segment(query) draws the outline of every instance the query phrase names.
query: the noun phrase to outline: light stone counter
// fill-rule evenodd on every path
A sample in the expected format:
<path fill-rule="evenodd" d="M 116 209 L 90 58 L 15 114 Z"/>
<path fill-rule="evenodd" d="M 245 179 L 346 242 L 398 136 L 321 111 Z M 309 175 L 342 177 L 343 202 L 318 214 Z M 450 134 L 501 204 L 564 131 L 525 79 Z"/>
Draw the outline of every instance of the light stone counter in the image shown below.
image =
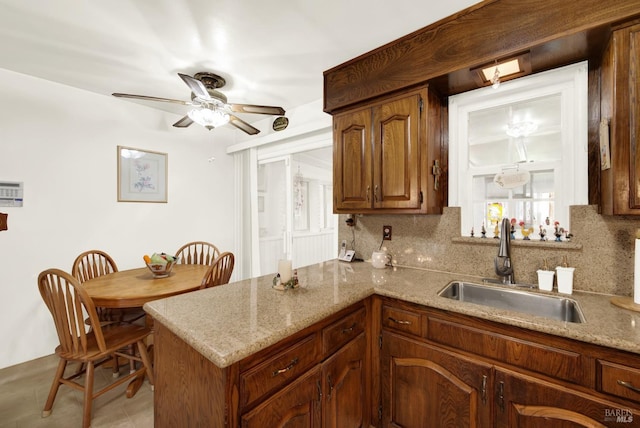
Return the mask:
<path fill-rule="evenodd" d="M 640 354 L 640 314 L 619 308 L 610 303 L 610 296 L 580 292 L 575 292 L 571 297 L 579 302 L 586 320 L 584 324 L 569 323 L 515 312 L 451 300 L 436 295 L 451 280 L 482 281 L 477 277 L 410 268 L 376 269 L 364 262 L 347 264 L 336 260 L 298 269 L 301 287 L 295 290 L 279 291 L 272 289 L 272 276 L 267 276 L 246 280 L 146 303 L 144 309 L 156 320 L 161 323 L 220 368 L 224 368 L 273 344 L 371 295 L 376 294 L 520 327 Z"/>

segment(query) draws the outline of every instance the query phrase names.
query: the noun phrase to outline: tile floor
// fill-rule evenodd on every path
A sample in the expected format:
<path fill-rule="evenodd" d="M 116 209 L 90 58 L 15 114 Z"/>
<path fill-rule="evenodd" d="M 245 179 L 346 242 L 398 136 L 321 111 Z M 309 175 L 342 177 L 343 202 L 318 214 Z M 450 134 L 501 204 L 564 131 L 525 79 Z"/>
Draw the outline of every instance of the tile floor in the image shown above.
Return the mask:
<path fill-rule="evenodd" d="M 42 419 L 41 415 L 58 363 L 56 355 L 52 355 L 0 370 L 0 428 L 35 428 L 39 427 L 56 428 L 65 428 L 82 427 L 82 393 L 64 385 L 60 387 L 50 416 Z M 153 427 L 153 392 L 146 380 L 134 397 L 127 399 L 125 393 L 127 383 L 119 386 L 97 398 L 93 401 L 92 428 L 142 428 Z M 98 367 L 95 373 L 95 387 L 100 387 L 112 380 L 111 368 Z M 76 366 L 70 364 L 67 370 L 73 370 Z"/>

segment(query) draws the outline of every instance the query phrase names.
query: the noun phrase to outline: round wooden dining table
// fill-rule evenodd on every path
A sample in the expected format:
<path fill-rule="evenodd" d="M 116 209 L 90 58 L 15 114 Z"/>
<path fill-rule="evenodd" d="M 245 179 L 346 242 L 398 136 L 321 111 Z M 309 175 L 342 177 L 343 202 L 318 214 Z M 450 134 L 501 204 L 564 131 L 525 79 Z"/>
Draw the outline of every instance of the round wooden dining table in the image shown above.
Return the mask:
<path fill-rule="evenodd" d="M 146 302 L 185 293 L 199 289 L 209 265 L 187 264 L 177 264 L 173 268 L 169 276 L 164 278 L 155 278 L 147 267 L 120 271 L 94 278 L 84 282 L 83 285 L 96 306 L 108 308 L 129 308 L 142 307 Z"/>

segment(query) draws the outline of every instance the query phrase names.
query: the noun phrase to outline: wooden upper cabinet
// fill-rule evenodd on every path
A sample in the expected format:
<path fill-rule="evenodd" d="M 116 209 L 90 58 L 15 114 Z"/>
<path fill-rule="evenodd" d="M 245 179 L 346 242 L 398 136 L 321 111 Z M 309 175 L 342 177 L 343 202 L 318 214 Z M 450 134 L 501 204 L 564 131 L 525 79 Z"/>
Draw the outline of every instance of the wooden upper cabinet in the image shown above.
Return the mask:
<path fill-rule="evenodd" d="M 601 110 L 601 118 L 609 121 L 609 141 L 611 156 L 611 168 L 602 172 L 602 213 L 612 215 L 640 215 L 640 144 L 638 140 L 640 133 L 640 24 L 636 24 L 614 31 L 604 55 L 602 65 Z"/>
<path fill-rule="evenodd" d="M 371 207 L 371 187 L 372 181 L 371 176 L 372 172 L 371 165 L 372 160 L 371 149 L 371 114 L 370 109 L 364 109 L 334 117 L 334 208 L 337 212 L 366 209 Z"/>
<path fill-rule="evenodd" d="M 374 157 L 373 168 L 373 208 L 400 208 L 419 209 L 421 203 L 419 191 L 420 164 L 419 160 L 420 150 L 420 106 L 422 99 L 420 93 L 382 104 L 373 108 L 373 153 Z"/>
<path fill-rule="evenodd" d="M 416 90 L 372 103 L 366 107 L 339 114 L 334 117 L 334 213 L 441 213 L 443 188 L 434 184 L 435 177 L 428 166 L 436 162 L 441 165 L 440 135 L 438 130 L 440 113 L 439 98 L 424 88 Z"/>

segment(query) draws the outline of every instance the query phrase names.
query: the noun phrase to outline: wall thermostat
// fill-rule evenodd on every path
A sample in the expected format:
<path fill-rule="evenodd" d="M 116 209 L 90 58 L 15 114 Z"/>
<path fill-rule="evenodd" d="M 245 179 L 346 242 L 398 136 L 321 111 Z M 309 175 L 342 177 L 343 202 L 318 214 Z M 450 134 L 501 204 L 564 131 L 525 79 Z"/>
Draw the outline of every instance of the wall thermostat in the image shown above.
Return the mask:
<path fill-rule="evenodd" d="M 4 181 L 0 183 L 0 206 L 7 207 L 23 207 L 23 182 L 8 182 Z"/>

